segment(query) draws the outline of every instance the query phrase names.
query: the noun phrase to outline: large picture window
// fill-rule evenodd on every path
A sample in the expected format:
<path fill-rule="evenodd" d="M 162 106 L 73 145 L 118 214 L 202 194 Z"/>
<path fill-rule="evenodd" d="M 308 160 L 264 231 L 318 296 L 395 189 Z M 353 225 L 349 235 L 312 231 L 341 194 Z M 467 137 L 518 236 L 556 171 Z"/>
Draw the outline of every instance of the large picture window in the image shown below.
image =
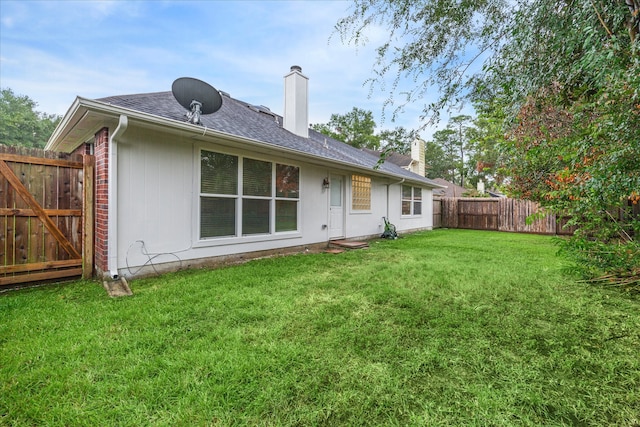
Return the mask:
<path fill-rule="evenodd" d="M 422 189 L 418 187 L 414 187 L 403 185 L 402 188 L 402 215 L 410 216 L 411 215 L 422 215 Z"/>
<path fill-rule="evenodd" d="M 202 150 L 200 154 L 200 239 L 223 237 L 261 235 L 298 230 L 299 200 L 299 167 Z"/>
<path fill-rule="evenodd" d="M 371 178 L 369 177 L 357 175 L 352 175 L 352 210 L 371 210 Z"/>

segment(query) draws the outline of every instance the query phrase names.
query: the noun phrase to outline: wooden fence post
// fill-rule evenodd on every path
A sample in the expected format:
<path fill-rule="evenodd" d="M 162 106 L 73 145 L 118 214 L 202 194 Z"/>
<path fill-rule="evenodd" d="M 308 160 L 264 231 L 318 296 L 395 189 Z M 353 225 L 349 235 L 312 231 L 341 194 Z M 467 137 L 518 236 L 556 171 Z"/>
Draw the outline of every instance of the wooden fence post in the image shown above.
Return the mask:
<path fill-rule="evenodd" d="M 84 182 L 83 189 L 83 268 L 82 278 L 87 279 L 92 278 L 94 266 L 94 184 L 95 162 L 95 157 L 90 155 L 83 155 L 83 178 Z"/>

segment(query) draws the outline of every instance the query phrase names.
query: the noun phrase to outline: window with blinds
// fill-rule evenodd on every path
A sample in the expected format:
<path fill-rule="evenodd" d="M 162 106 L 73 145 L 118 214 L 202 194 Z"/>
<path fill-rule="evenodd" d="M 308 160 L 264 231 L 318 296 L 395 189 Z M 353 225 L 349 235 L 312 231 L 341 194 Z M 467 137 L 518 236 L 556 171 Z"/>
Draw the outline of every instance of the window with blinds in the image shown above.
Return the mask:
<path fill-rule="evenodd" d="M 352 182 L 352 210 L 371 210 L 371 178 L 369 177 L 357 175 L 352 175 L 351 184 Z"/>
<path fill-rule="evenodd" d="M 298 227 L 298 210 L 300 189 L 299 182 L 299 168 L 295 166 L 276 164 L 275 171 L 275 232 L 297 231 Z"/>
<path fill-rule="evenodd" d="M 200 156 L 200 239 L 277 233 L 298 230 L 299 202 L 299 167 L 280 164 L 259 160 L 202 150 Z"/>
<path fill-rule="evenodd" d="M 236 210 L 238 195 L 238 157 L 225 154 L 211 152 L 202 150 L 200 158 L 201 173 L 200 186 L 200 238 L 234 236 L 236 232 Z"/>
<path fill-rule="evenodd" d="M 409 216 L 416 216 L 422 214 L 422 189 L 418 187 L 414 187 L 403 185 L 402 188 L 402 215 Z"/>

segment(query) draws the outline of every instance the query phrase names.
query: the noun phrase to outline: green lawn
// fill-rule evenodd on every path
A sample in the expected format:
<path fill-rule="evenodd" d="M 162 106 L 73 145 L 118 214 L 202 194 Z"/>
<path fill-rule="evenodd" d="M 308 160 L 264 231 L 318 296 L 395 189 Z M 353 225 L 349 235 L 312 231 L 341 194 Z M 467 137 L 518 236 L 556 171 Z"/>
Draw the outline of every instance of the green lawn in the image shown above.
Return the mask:
<path fill-rule="evenodd" d="M 529 425 L 640 426 L 640 297 L 578 283 L 565 273 L 567 264 L 557 256 L 551 237 L 461 230 L 439 230 L 407 236 L 396 241 L 373 241 L 370 249 L 338 254 L 311 254 L 259 260 L 228 268 L 182 272 L 130 283 L 135 296 L 110 300 L 101 286 L 87 281 L 0 294 L 0 425 L 17 426 L 180 426 L 405 425 L 426 426 L 464 425 L 491 426 Z"/>

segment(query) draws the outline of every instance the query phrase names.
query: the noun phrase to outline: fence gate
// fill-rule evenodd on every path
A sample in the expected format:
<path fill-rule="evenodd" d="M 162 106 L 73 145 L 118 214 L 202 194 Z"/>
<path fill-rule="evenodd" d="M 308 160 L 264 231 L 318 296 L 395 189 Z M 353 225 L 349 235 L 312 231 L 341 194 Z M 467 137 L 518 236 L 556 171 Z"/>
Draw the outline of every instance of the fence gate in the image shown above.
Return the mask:
<path fill-rule="evenodd" d="M 94 157 L 89 155 L 77 156 L 70 160 L 70 156 L 36 150 L 21 150 L 14 147 L 0 147 L 0 287 L 15 284 L 81 276 L 91 277 L 93 269 L 93 179 Z"/>

